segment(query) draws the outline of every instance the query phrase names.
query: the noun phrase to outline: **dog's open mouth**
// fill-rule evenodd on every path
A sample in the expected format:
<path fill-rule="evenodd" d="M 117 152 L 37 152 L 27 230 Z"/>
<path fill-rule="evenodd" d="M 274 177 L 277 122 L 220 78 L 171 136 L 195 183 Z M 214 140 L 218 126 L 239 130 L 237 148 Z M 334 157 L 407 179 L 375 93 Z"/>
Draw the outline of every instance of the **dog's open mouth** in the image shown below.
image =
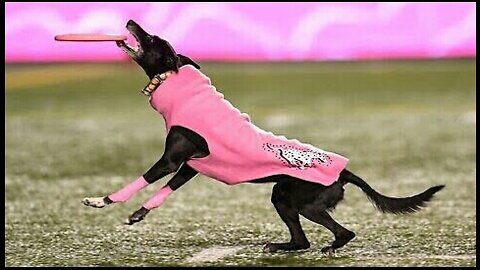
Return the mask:
<path fill-rule="evenodd" d="M 143 51 L 141 46 L 140 43 L 139 39 L 135 33 L 131 31 L 129 31 L 130 35 L 133 36 L 136 42 L 136 46 L 132 46 L 123 41 L 117 41 L 117 46 L 119 47 L 133 59 L 136 60 L 142 56 L 143 55 Z"/>

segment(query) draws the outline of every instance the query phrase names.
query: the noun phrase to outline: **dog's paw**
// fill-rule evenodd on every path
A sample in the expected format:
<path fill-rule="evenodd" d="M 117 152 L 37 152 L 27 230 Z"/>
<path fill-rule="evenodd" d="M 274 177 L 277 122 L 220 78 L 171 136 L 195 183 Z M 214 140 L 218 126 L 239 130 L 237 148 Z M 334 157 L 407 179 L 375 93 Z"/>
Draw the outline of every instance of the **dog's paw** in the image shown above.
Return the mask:
<path fill-rule="evenodd" d="M 138 210 L 135 212 L 125 220 L 124 224 L 127 225 L 132 225 L 143 220 L 150 210 L 147 209 L 143 207 L 142 208 Z"/>
<path fill-rule="evenodd" d="M 82 202 L 84 205 L 93 207 L 98 208 L 102 208 L 106 206 L 106 204 L 103 197 L 87 197 L 83 199 Z"/>
<path fill-rule="evenodd" d="M 125 225 L 132 225 L 141 221 L 145 218 L 143 217 L 135 217 L 131 216 L 127 218 L 124 222 Z"/>
<path fill-rule="evenodd" d="M 321 251 L 322 253 L 328 255 L 326 256 L 331 256 L 335 254 L 335 250 L 332 246 L 328 246 L 321 249 Z"/>
<path fill-rule="evenodd" d="M 126 218 L 124 222 L 122 223 L 125 225 L 133 225 L 135 222 L 129 218 Z"/>
<path fill-rule="evenodd" d="M 263 250 L 263 252 L 268 252 L 272 253 L 277 251 L 279 249 L 273 244 L 268 242 L 264 245 Z"/>

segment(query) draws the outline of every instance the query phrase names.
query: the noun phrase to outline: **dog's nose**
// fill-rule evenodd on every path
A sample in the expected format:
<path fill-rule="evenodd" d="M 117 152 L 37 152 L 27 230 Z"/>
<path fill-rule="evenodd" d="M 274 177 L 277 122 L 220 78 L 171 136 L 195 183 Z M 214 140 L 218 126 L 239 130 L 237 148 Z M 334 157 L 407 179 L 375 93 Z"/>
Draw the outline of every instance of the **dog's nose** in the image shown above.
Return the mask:
<path fill-rule="evenodd" d="M 133 20 L 129 20 L 127 23 L 127 26 L 132 26 L 137 24 L 133 21 Z"/>

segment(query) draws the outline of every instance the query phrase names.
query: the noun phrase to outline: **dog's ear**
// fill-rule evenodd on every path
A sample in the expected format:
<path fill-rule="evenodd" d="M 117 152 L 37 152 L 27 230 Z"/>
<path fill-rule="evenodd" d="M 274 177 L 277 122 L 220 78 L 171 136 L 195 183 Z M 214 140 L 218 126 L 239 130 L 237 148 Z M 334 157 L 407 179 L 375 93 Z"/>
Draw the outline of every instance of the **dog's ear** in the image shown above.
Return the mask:
<path fill-rule="evenodd" d="M 200 66 L 195 62 L 191 59 L 190 58 L 180 54 L 177 54 L 178 60 L 178 66 L 181 67 L 181 66 L 189 64 L 194 66 L 195 68 L 200 69 Z"/>

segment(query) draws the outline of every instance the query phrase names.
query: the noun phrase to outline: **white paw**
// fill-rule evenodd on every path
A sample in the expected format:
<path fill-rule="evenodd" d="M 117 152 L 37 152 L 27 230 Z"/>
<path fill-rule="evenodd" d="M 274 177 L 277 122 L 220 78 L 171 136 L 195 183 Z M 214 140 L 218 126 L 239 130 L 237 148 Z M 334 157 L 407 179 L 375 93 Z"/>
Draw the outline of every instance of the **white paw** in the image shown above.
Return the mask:
<path fill-rule="evenodd" d="M 103 200 L 103 197 L 95 197 L 89 198 L 91 197 L 87 197 L 83 199 L 82 202 L 84 205 L 93 207 L 98 208 L 102 208 L 106 205 Z"/>

